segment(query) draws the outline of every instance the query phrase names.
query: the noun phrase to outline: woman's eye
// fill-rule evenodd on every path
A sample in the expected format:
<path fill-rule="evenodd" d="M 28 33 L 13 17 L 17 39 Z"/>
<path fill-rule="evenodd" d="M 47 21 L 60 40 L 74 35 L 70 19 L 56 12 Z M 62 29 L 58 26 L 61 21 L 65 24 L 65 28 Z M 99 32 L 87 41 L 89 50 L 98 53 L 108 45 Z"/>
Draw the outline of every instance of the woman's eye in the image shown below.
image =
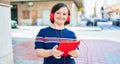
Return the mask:
<path fill-rule="evenodd" d="M 63 13 L 63 15 L 66 15 L 66 13 Z"/>
<path fill-rule="evenodd" d="M 59 14 L 61 13 L 56 13 Z"/>

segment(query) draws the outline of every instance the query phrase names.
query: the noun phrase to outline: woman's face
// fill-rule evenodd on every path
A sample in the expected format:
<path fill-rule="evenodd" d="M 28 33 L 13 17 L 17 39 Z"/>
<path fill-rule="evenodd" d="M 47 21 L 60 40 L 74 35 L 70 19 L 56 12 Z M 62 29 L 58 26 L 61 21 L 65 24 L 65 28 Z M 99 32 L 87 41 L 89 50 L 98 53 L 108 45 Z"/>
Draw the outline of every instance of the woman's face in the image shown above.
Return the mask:
<path fill-rule="evenodd" d="M 66 21 L 68 16 L 68 9 L 66 7 L 62 7 L 54 13 L 54 23 L 58 24 L 60 24 L 58 25 L 63 24 L 63 26 Z"/>

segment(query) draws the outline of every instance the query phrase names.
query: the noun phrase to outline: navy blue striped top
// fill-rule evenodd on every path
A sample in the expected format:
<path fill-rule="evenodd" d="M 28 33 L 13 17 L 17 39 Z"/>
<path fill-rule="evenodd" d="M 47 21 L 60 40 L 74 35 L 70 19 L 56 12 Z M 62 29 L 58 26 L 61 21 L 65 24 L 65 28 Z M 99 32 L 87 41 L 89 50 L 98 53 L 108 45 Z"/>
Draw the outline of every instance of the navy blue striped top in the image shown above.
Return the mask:
<path fill-rule="evenodd" d="M 72 40 L 76 39 L 75 33 L 73 31 L 69 30 L 66 28 L 65 28 L 61 30 L 56 29 L 49 27 L 45 27 L 47 28 L 42 28 L 38 33 L 36 37 L 35 44 L 35 49 L 41 49 L 39 48 L 46 49 L 51 49 L 54 47 L 52 46 L 58 45 L 60 40 Z M 57 59 L 52 56 L 49 57 L 45 58 L 44 57 L 44 61 L 43 64 L 75 64 L 75 60 L 70 58 L 70 56 L 63 57 L 63 56 L 59 59 Z"/>

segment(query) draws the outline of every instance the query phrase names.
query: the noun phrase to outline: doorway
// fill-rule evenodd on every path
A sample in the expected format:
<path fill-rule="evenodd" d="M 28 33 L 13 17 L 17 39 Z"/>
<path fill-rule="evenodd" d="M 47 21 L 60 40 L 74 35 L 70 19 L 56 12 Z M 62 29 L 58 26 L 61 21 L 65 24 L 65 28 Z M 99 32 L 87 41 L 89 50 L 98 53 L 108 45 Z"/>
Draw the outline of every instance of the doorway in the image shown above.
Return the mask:
<path fill-rule="evenodd" d="M 13 20 L 17 22 L 18 25 L 18 20 L 17 9 L 17 5 L 12 5 L 11 10 L 11 20 Z"/>

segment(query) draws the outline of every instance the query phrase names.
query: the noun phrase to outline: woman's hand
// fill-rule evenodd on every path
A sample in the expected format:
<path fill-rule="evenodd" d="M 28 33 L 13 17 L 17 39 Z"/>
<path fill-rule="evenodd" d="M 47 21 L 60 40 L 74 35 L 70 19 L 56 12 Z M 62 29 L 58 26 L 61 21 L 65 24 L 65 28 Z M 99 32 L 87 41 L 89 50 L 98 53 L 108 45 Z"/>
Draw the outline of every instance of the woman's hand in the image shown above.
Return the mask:
<path fill-rule="evenodd" d="M 52 50 L 52 54 L 56 59 L 60 59 L 62 54 L 63 54 L 63 52 L 59 50 L 57 50 L 58 46 L 59 45 L 57 45 L 53 47 Z"/>
<path fill-rule="evenodd" d="M 79 55 L 79 50 L 73 50 L 68 53 L 71 57 L 72 58 L 77 58 Z"/>

